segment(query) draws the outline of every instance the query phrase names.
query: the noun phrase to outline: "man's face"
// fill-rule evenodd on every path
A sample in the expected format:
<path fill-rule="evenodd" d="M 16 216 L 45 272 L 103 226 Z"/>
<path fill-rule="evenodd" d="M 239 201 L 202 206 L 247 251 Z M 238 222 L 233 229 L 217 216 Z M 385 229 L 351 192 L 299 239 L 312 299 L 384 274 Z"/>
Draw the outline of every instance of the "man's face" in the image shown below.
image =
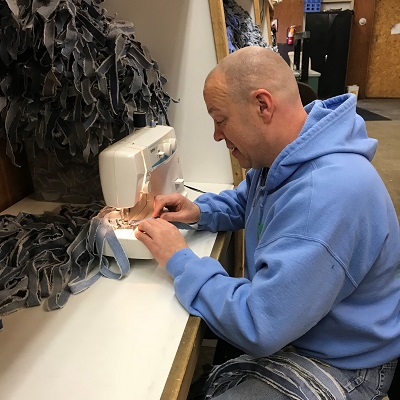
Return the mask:
<path fill-rule="evenodd" d="M 260 158 L 262 149 L 266 147 L 262 145 L 262 137 L 259 124 L 260 119 L 256 112 L 257 108 L 246 99 L 242 102 L 233 101 L 229 94 L 224 76 L 218 72 L 207 81 L 204 90 L 204 98 L 208 111 L 214 122 L 214 141 L 220 141 L 225 140 L 226 145 L 233 155 L 238 161 L 242 168 L 263 168 L 265 162 L 265 158 Z"/>

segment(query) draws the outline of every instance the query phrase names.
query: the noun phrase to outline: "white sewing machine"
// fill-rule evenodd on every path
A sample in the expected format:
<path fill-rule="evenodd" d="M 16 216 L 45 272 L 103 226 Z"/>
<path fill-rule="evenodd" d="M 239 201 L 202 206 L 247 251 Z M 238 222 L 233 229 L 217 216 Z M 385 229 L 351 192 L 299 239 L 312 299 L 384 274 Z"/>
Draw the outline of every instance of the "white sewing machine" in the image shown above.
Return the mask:
<path fill-rule="evenodd" d="M 99 172 L 104 199 L 107 205 L 118 209 L 107 217 L 115 222 L 115 232 L 117 237 L 129 258 L 144 259 L 152 259 L 152 255 L 142 243 L 136 239 L 134 232 L 139 221 L 152 216 L 153 206 L 153 199 L 156 195 L 177 192 L 186 195 L 183 177 L 178 154 L 176 138 L 174 128 L 167 126 L 158 125 L 154 127 L 147 127 L 138 129 L 121 140 L 111 145 L 101 152 L 99 156 Z M 106 242 L 102 253 L 109 256 L 114 256 L 111 249 Z"/>

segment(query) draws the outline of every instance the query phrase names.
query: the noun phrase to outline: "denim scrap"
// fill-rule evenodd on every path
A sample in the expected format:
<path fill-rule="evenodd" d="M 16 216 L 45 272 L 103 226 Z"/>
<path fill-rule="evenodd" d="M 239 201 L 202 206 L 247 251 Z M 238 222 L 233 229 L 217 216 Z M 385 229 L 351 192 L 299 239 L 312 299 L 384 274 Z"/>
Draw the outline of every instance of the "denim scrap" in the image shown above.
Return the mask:
<path fill-rule="evenodd" d="M 206 399 L 211 399 L 238 385 L 245 380 L 249 378 L 255 378 L 267 383 L 291 399 L 298 400 L 306 399 L 311 400 L 338 400 L 346 398 L 344 391 L 332 376 L 319 365 L 317 360 L 313 360 L 290 351 L 281 351 L 271 356 L 263 358 L 255 358 L 248 355 L 243 355 L 213 368 L 205 385 Z"/>
<path fill-rule="evenodd" d="M 21 212 L 17 216 L 5 214 L 0 216 L 0 316 L 4 316 L 24 307 L 39 306 L 45 298 L 47 310 L 63 308 L 71 294 L 76 294 L 90 287 L 102 276 L 112 279 L 121 279 L 130 270 L 130 263 L 115 234 L 114 228 L 107 215 L 115 209 L 106 206 L 102 203 L 93 203 L 85 206 L 62 205 L 56 212 L 48 212 L 38 215 Z M 115 256 L 117 269 L 111 269 L 109 261 L 103 254 L 103 246 L 107 241 Z M 0 331 L 3 324 L 0 318 Z"/>
<path fill-rule="evenodd" d="M 228 44 L 229 54 L 241 48 L 251 46 L 257 46 L 269 48 L 277 51 L 277 48 L 270 47 L 263 37 L 260 28 L 255 24 L 247 11 L 246 11 L 233 0 L 223 0 L 223 2 L 228 40 Z"/>

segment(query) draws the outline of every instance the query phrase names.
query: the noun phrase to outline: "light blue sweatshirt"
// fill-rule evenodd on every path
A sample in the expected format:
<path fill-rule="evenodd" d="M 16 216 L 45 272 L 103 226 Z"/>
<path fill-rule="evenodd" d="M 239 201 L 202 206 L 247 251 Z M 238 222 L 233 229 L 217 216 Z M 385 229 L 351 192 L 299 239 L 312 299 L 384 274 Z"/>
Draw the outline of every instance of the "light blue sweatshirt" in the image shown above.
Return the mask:
<path fill-rule="evenodd" d="M 196 202 L 202 210 L 198 228 L 212 231 L 235 230 L 245 227 L 245 278 L 229 277 L 222 266 L 210 257 L 199 258 L 189 249 L 180 250 L 168 262 L 167 269 L 173 278 L 177 298 L 190 313 L 202 317 L 216 334 L 252 355 L 267 356 L 292 343 L 300 354 L 317 358 L 340 368 L 357 369 L 377 366 L 400 356 L 400 236 L 398 219 L 386 188 L 371 162 L 377 146 L 376 140 L 367 137 L 364 120 L 356 114 L 356 98 L 352 95 L 343 95 L 324 101 L 316 101 L 305 108 L 309 116 L 299 136 L 280 153 L 268 172 L 266 180 L 262 178 L 263 170 L 250 170 L 242 183 L 234 190 L 200 196 Z"/>

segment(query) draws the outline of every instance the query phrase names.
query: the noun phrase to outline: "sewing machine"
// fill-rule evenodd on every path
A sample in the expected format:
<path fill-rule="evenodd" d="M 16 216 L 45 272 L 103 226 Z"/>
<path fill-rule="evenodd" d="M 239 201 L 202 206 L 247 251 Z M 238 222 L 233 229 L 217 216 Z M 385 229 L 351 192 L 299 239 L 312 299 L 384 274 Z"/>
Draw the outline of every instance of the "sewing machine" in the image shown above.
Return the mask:
<path fill-rule="evenodd" d="M 141 128 L 103 150 L 99 156 L 99 172 L 104 199 L 107 205 L 117 209 L 106 216 L 114 225 L 116 235 L 129 258 L 144 259 L 153 259 L 152 255 L 144 245 L 136 239 L 134 232 L 139 222 L 144 219 L 152 217 L 153 205 L 153 200 L 156 195 L 177 192 L 186 195 L 177 147 L 177 143 L 174 129 L 168 126 L 156 125 L 158 126 Z M 106 242 L 102 253 L 109 256 L 113 256 L 113 252 Z"/>

